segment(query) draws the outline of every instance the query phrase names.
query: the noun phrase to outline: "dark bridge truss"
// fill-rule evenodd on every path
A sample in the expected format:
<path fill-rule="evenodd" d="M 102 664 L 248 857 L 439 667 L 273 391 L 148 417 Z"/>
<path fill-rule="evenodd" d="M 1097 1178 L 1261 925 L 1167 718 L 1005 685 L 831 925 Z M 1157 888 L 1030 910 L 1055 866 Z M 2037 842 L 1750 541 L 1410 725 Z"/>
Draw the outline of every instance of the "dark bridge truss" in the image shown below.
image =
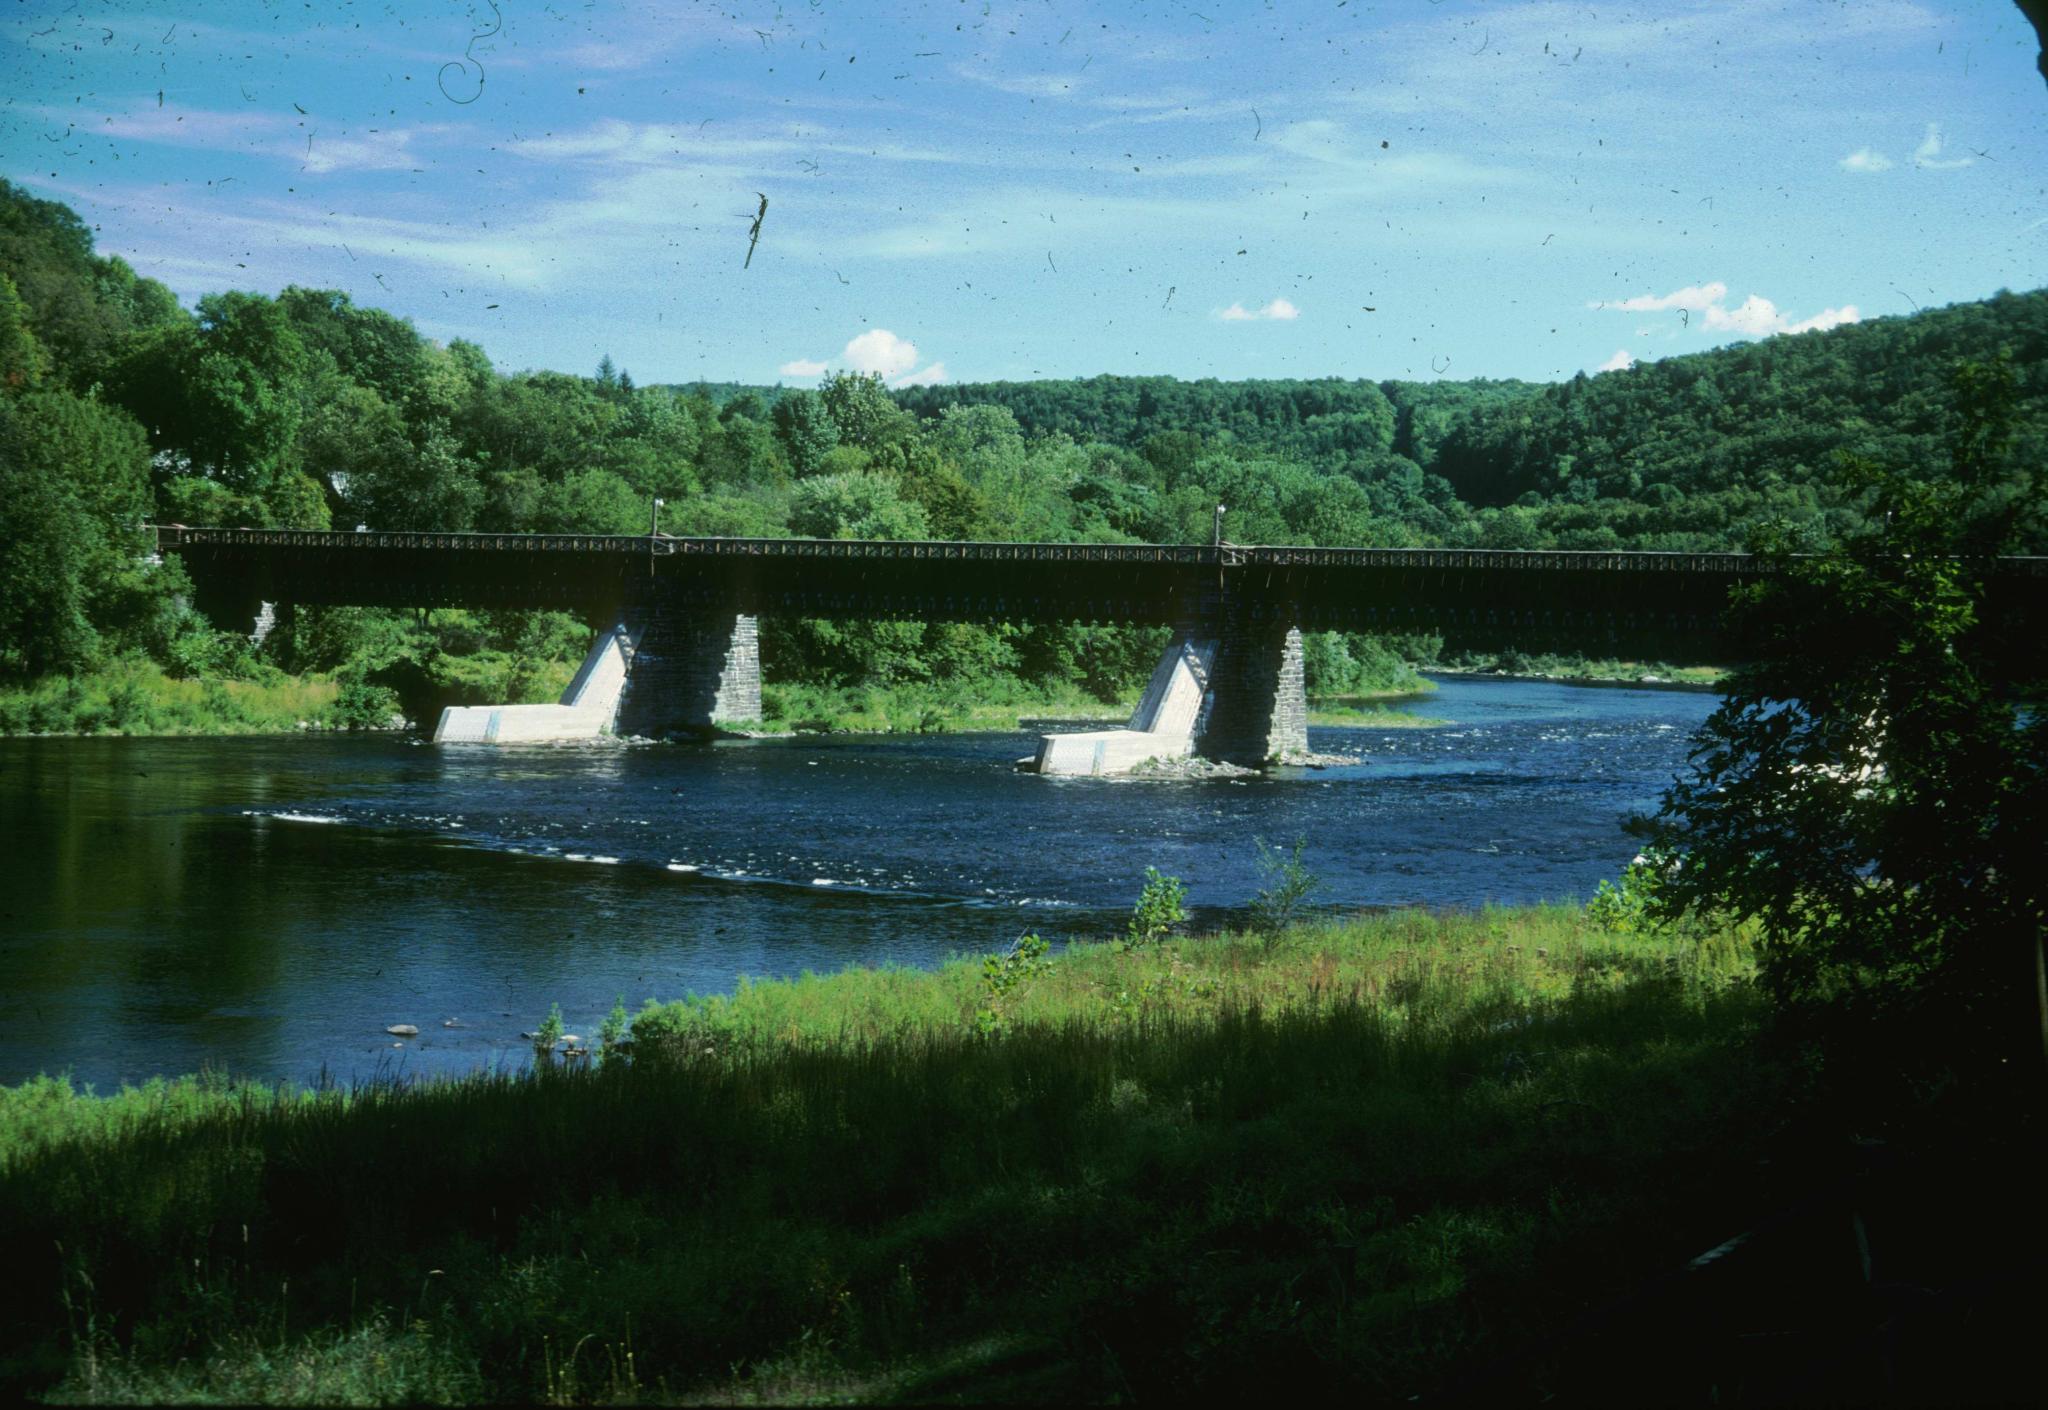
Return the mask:
<path fill-rule="evenodd" d="M 1230 616 L 1324 629 L 1433 632 L 1472 645 L 1712 643 L 1731 588 L 1766 571 L 1762 562 L 1744 554 L 867 541 L 241 530 L 173 527 L 159 529 L 160 548 L 183 558 L 207 611 L 224 621 L 253 617 L 257 602 L 403 607 L 550 608 L 605 621 L 633 602 L 658 601 L 665 609 L 855 618 L 1187 624 Z M 2002 576 L 2032 618 L 2048 595 L 2048 559 L 2008 559 Z"/>

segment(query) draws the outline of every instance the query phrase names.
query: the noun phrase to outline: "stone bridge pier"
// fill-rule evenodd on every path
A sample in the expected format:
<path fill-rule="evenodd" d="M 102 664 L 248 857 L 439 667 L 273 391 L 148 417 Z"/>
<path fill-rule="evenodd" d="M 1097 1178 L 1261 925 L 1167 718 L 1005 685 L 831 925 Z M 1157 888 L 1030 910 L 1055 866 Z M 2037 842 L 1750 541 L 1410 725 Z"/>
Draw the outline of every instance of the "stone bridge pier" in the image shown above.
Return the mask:
<path fill-rule="evenodd" d="M 758 618 L 752 615 L 708 612 L 681 613 L 656 610 L 643 616 L 614 729 L 615 733 L 654 738 L 715 731 L 721 727 L 759 722 L 762 712 Z"/>
<path fill-rule="evenodd" d="M 676 610 L 643 605 L 631 609 L 601 633 L 560 700 L 553 704 L 450 707 L 443 712 L 433 738 L 444 743 L 531 743 L 567 741 L 613 735 L 656 738 L 715 733 L 724 728 L 758 721 L 762 713 L 758 618 L 747 614 Z"/>
<path fill-rule="evenodd" d="M 1043 736 L 1033 763 L 1038 772 L 1057 775 L 1103 775 L 1125 773 L 1151 762 L 1192 756 L 1254 768 L 1307 755 L 1308 749 L 1302 634 L 1290 621 L 1228 607 L 1177 626 L 1126 729 Z"/>
<path fill-rule="evenodd" d="M 1308 754 L 1303 642 L 1300 628 L 1284 621 L 1233 613 L 1227 616 L 1220 633 L 1203 719 L 1194 739 L 1194 752 L 1206 758 L 1254 767 Z"/>

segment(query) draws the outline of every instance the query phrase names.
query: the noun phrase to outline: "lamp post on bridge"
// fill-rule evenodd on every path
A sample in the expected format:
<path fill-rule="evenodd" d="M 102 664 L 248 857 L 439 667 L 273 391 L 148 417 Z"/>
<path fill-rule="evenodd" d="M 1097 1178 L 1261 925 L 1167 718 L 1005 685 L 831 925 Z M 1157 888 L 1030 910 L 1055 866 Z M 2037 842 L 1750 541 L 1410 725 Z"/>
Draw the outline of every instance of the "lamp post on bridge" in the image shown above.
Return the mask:
<path fill-rule="evenodd" d="M 664 499 L 650 495 L 650 521 L 648 566 L 649 570 L 649 590 L 652 592 L 656 574 L 655 561 L 659 551 L 658 545 L 660 536 L 658 524 L 659 509 L 664 505 Z"/>
<path fill-rule="evenodd" d="M 1225 576 L 1223 556 L 1221 552 L 1222 542 L 1221 534 L 1222 522 L 1227 511 L 1226 506 L 1219 504 L 1215 507 L 1213 519 L 1213 544 L 1217 554 L 1218 588 L 1219 601 L 1225 590 Z"/>

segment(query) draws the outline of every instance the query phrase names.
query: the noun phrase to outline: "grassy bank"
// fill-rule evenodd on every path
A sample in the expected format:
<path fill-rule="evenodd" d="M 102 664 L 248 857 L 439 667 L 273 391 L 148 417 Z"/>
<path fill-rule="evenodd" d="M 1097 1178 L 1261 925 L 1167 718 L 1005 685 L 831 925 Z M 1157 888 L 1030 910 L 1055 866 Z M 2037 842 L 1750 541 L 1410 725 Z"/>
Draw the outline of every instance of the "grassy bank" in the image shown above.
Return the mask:
<path fill-rule="evenodd" d="M 1393 702 L 1413 700 L 1426 691 L 1404 692 L 1377 695 L 1317 697 L 1311 699 L 1308 720 L 1311 725 L 1382 729 L 1427 728 L 1448 723 L 1445 719 L 1393 707 Z M 1425 682 L 1430 691 L 1436 688 L 1434 682 Z"/>
<path fill-rule="evenodd" d="M 763 686 L 764 730 L 834 733 L 929 733 L 1015 730 L 1022 721 L 1056 720 L 1113 729 L 1127 723 L 1137 703 L 1136 696 L 1108 703 L 1077 688 L 1059 689 L 994 677 L 971 685 L 917 684 L 891 686 L 835 687 L 776 684 Z M 1320 697 L 1311 702 L 1310 724 L 1372 728 L 1413 728 L 1443 724 L 1442 720 L 1391 708 L 1391 702 L 1409 700 L 1435 689 L 1434 683 L 1418 678 L 1417 688 L 1356 695 Z"/>
<path fill-rule="evenodd" d="M 0 734 L 224 735 L 289 732 L 306 728 L 381 727 L 393 712 L 408 712 L 430 726 L 442 703 L 541 703 L 557 699 L 576 669 L 568 660 L 513 661 L 503 651 L 437 655 L 432 673 L 421 667 L 402 674 L 397 689 L 378 685 L 346 686 L 327 674 L 290 675 L 271 667 L 256 667 L 250 679 L 177 678 L 145 659 L 119 661 L 99 672 L 0 687 Z M 1022 720 L 1060 720 L 1118 727 L 1130 719 L 1137 697 L 1106 702 L 1076 686 L 1059 687 L 999 675 L 974 681 L 840 687 L 777 683 L 764 686 L 761 731 L 885 734 L 1015 730 Z M 1384 707 L 1435 687 L 1425 680 L 1416 689 L 1318 699 L 1309 719 L 1316 724 L 1393 729 L 1443 723 Z"/>
<path fill-rule="evenodd" d="M 1425 668 L 1451 674 L 1476 674 L 1582 683 L 1617 684 L 1671 684 L 1706 687 L 1715 685 L 1728 674 L 1729 667 L 1717 665 L 1680 664 L 1612 658 L 1588 658 L 1577 655 L 1552 655 L 1509 652 L 1496 655 L 1464 653 Z"/>
<path fill-rule="evenodd" d="M 24 686 L 0 686 L 0 734 L 228 735 L 289 732 L 308 727 L 334 727 L 352 722 L 337 682 L 322 676 L 294 677 L 273 670 L 254 680 L 182 679 L 166 675 L 162 668 L 148 661 L 127 660 L 90 675 L 45 678 Z"/>
<path fill-rule="evenodd" d="M 1542 1338 L 1588 1304 L 1724 1236 L 1768 1196 L 1756 1164 L 1791 1095 L 1791 1080 L 1759 1057 L 1741 943 L 1602 935 L 1573 909 L 1450 915 L 1403 913 L 1248 937 L 1064 950 L 1043 965 L 961 960 L 933 972 L 857 970 L 647 1008 L 634 1023 L 634 1056 L 595 1068 L 346 1093 L 281 1092 L 191 1079 L 95 1098 L 48 1080 L 0 1092 L 0 1238 L 18 1259 L 0 1294 L 0 1388 L 72 1398 L 276 1400 L 1102 1398 L 1248 1393 L 1280 1373 L 1305 1390 L 1403 1396 Z"/>

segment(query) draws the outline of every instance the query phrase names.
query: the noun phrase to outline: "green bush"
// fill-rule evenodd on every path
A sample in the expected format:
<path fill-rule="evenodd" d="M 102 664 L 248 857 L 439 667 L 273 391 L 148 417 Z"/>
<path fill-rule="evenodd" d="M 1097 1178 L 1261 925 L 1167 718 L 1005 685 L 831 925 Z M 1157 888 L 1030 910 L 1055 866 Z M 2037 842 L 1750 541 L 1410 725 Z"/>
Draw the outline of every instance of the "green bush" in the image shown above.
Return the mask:
<path fill-rule="evenodd" d="M 1657 898 L 1665 877 L 1668 864 L 1653 853 L 1640 855 L 1624 870 L 1618 883 L 1603 878 L 1586 908 L 1586 916 L 1603 932 L 1611 934 L 1645 934 L 1663 924 L 1656 909 Z"/>
<path fill-rule="evenodd" d="M 394 715 L 400 711 L 397 694 L 389 688 L 358 680 L 344 683 L 335 701 L 328 711 L 328 719 L 337 726 L 351 730 L 368 730 L 388 728 Z"/>
<path fill-rule="evenodd" d="M 1051 973 L 1054 967 L 1047 955 L 1049 943 L 1032 932 L 1020 937 L 1007 952 L 983 956 L 981 971 L 983 1001 L 974 1016 L 973 1028 L 982 1037 L 994 1037 L 1005 1028 L 1004 999 L 1028 979 Z"/>
<path fill-rule="evenodd" d="M 1146 870 L 1146 882 L 1127 925 L 1126 944 L 1133 947 L 1156 944 L 1187 919 L 1185 904 L 1185 883 L 1177 877 L 1166 875 L 1149 865 Z"/>

